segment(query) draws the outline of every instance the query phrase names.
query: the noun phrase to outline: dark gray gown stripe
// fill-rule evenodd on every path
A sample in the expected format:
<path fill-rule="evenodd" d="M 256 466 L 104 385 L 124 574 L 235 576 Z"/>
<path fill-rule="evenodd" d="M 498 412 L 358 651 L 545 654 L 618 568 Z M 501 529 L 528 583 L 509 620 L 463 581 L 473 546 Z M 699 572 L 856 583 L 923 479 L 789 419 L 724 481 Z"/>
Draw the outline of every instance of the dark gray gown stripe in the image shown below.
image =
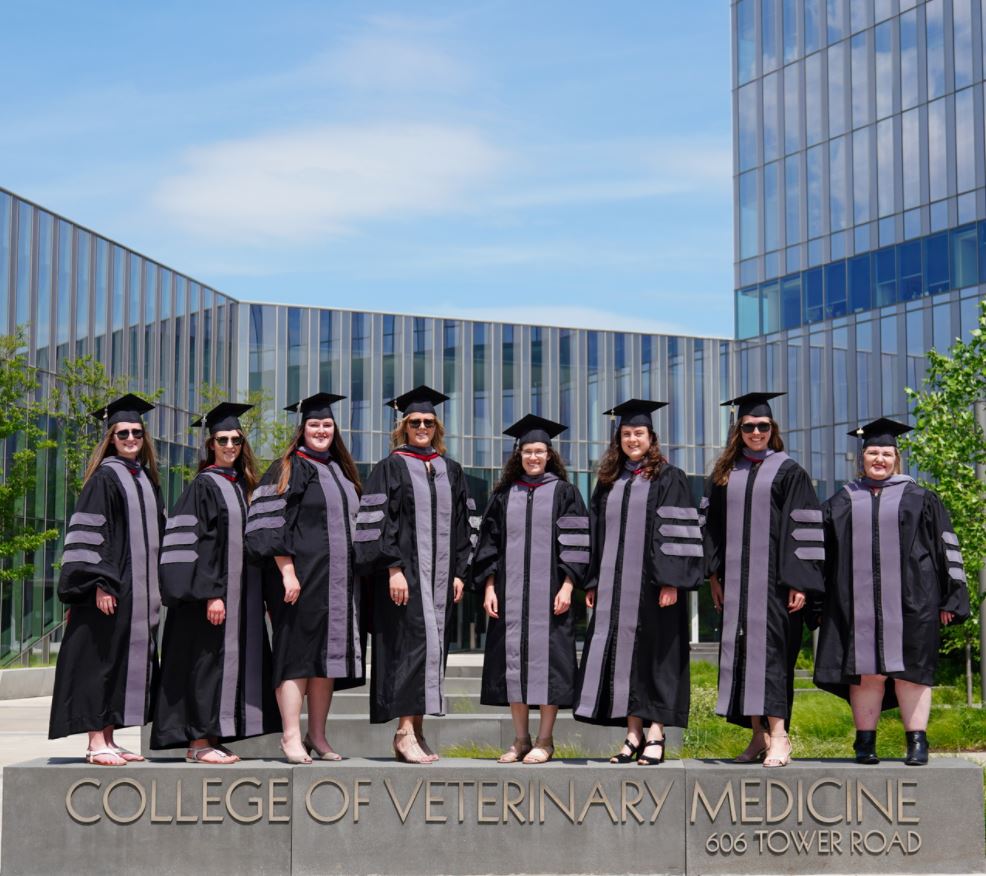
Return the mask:
<path fill-rule="evenodd" d="M 769 579 L 771 516 L 771 489 L 780 467 L 789 457 L 784 453 L 776 451 L 759 464 L 760 469 L 755 480 L 751 500 L 751 522 L 748 567 L 745 651 L 743 715 L 764 715 L 767 639 L 767 618 L 770 583 Z"/>
<path fill-rule="evenodd" d="M 586 550 L 562 550 L 559 555 L 559 560 L 563 562 L 581 564 L 589 564 L 591 557 L 590 551 Z"/>
<path fill-rule="evenodd" d="M 360 507 L 372 507 L 385 504 L 387 500 L 387 494 L 364 494 L 360 500 Z"/>
<path fill-rule="evenodd" d="M 795 509 L 790 512 L 790 516 L 793 521 L 797 523 L 811 523 L 822 524 L 823 520 L 822 511 L 818 509 Z"/>
<path fill-rule="evenodd" d="M 945 551 L 946 561 L 953 563 L 962 564 L 963 560 L 961 552 L 953 549 L 946 549 Z M 67 538 L 65 543 L 69 543 Z"/>
<path fill-rule="evenodd" d="M 739 616 L 741 601 L 744 516 L 746 489 L 751 467 L 747 465 L 738 464 L 730 474 L 726 487 L 726 544 L 724 563 L 720 578 L 724 593 L 723 606 L 723 624 L 721 633 L 718 690 L 716 713 L 722 715 L 729 714 L 733 687 L 737 653 L 737 641 L 740 624 Z"/>
<path fill-rule="evenodd" d="M 955 547 L 959 547 L 959 540 L 955 533 L 950 531 L 943 531 L 941 537 L 944 542 Z"/>
<path fill-rule="evenodd" d="M 81 525 L 90 526 L 103 526 L 106 522 L 106 517 L 102 514 L 83 512 L 76 512 L 72 514 L 69 523 L 70 527 Z"/>
<path fill-rule="evenodd" d="M 244 521 L 239 488 L 225 477 L 216 473 L 205 472 L 218 489 L 228 515 L 226 592 L 224 597 L 226 616 L 224 621 L 222 678 L 220 691 L 219 720 L 220 734 L 225 737 L 236 736 L 236 724 L 237 690 L 239 685 L 240 655 L 241 595 L 244 551 L 243 538 Z"/>
<path fill-rule="evenodd" d="M 874 594 L 873 566 L 872 497 L 868 489 L 855 482 L 843 486 L 850 498 L 850 509 L 852 553 L 853 621 L 853 666 L 856 675 L 871 675 L 877 673 L 876 612 Z"/>
<path fill-rule="evenodd" d="M 617 718 L 628 715 L 632 660 L 635 648 L 642 583 L 647 520 L 647 504 L 651 481 L 642 477 L 636 477 L 632 483 L 623 541 L 622 564 L 619 583 L 620 597 L 619 617 L 615 647 L 613 692 L 610 718 Z M 614 540 L 619 541 L 619 528 L 613 534 Z M 611 533 L 607 531 L 607 541 Z"/>
<path fill-rule="evenodd" d="M 434 609 L 438 635 L 437 684 L 432 685 L 432 700 L 436 702 L 440 713 L 445 712 L 443 689 L 446 628 L 446 612 L 450 586 L 449 573 L 451 564 L 453 501 L 446 463 L 442 457 L 437 457 L 432 462 L 435 474 L 434 481 L 436 497 L 436 516 L 437 524 L 435 557 L 437 566 L 433 571 L 434 581 Z"/>
<path fill-rule="evenodd" d="M 904 492 L 903 483 L 884 487 L 881 491 L 878 520 L 881 594 L 881 606 L 883 637 L 883 672 L 901 672 L 905 669 L 903 657 L 903 602 L 899 511 Z"/>
<path fill-rule="evenodd" d="M 162 547 L 169 547 L 175 545 L 186 545 L 195 544 L 198 540 L 198 535 L 194 532 L 170 532 L 165 535 L 162 543 Z"/>
<path fill-rule="evenodd" d="M 586 516 L 564 516 L 558 518 L 557 523 L 558 527 L 562 529 L 589 529 L 589 518 Z"/>
<path fill-rule="evenodd" d="M 666 519 L 695 520 L 699 519 L 699 513 L 697 509 L 689 507 L 673 506 L 659 506 L 657 512 L 659 516 Z"/>
<path fill-rule="evenodd" d="M 77 563 L 82 563 L 94 565 L 99 565 L 102 561 L 102 557 L 98 552 L 86 549 L 73 549 L 64 551 L 62 558 L 62 564 Z"/>
<path fill-rule="evenodd" d="M 604 517 L 604 542 L 603 553 L 600 563 L 593 622 L 593 637 L 587 644 L 588 649 L 579 700 L 575 714 L 591 717 L 595 715 L 602 682 L 603 663 L 611 620 L 614 592 L 613 582 L 624 493 L 629 479 L 623 477 L 614 482 L 607 496 Z M 609 538 L 611 532 L 616 532 L 616 538 Z"/>
<path fill-rule="evenodd" d="M 510 703 L 524 703 L 521 667 L 521 653 L 522 623 L 524 603 L 524 564 L 527 539 L 526 516 L 528 489 L 517 484 L 510 488 L 507 496 L 504 569 L 505 581 L 503 615 L 507 698 Z"/>
<path fill-rule="evenodd" d="M 417 568 L 425 635 L 425 712 L 431 714 L 443 714 L 442 679 L 443 647 L 440 635 L 437 615 L 436 584 L 432 557 L 434 533 L 432 523 L 432 506 L 429 476 L 424 460 L 404 454 L 399 454 L 408 471 L 411 482 L 415 506 L 415 537 L 417 553 Z M 431 461 L 435 469 L 436 496 L 438 492 L 438 469 L 435 465 L 441 458 L 437 457 Z"/>
<path fill-rule="evenodd" d="M 123 720 L 125 726 L 143 726 L 147 692 L 150 637 L 150 618 L 148 545 L 145 541 L 145 516 L 141 512 L 138 481 L 146 476 L 142 471 L 135 477 L 125 463 L 111 457 L 102 461 L 116 476 L 122 488 L 126 502 L 131 565 L 131 613 Z M 152 494 L 152 502 L 147 508 L 147 517 L 156 516 L 157 510 Z"/>
<path fill-rule="evenodd" d="M 704 557 L 704 550 L 703 546 L 699 544 L 683 543 L 675 543 L 665 542 L 660 545 L 660 550 L 663 554 L 671 556 L 685 556 Z"/>
<path fill-rule="evenodd" d="M 661 524 L 659 527 L 659 533 L 663 536 L 698 540 L 702 538 L 701 530 L 699 526 L 692 526 L 676 524 Z"/>
<path fill-rule="evenodd" d="M 247 524 L 245 531 L 248 533 L 262 529 L 276 529 L 281 528 L 286 524 L 286 519 L 281 516 L 272 516 L 268 517 L 261 517 L 250 520 Z"/>
<path fill-rule="evenodd" d="M 264 727 L 263 699 L 264 695 L 263 676 L 264 639 L 266 633 L 260 568 L 246 562 L 242 582 L 245 593 L 242 601 L 245 629 L 243 679 L 244 725 L 244 735 L 251 736 L 262 734 Z"/>
<path fill-rule="evenodd" d="M 278 495 L 278 489 L 276 484 L 268 484 L 256 487 L 253 491 L 251 499 L 254 502 L 267 496 L 274 496 Z"/>
<path fill-rule="evenodd" d="M 189 527 L 194 527 L 197 522 L 197 518 L 193 515 L 176 515 L 167 519 L 165 528 L 169 531 L 176 528 Z"/>
<path fill-rule="evenodd" d="M 198 558 L 197 552 L 193 550 L 165 550 L 161 555 L 160 563 L 163 565 L 176 564 L 193 563 L 197 562 Z"/>
<path fill-rule="evenodd" d="M 574 534 L 569 534 L 563 533 L 558 536 L 558 541 L 560 545 L 587 547 L 590 547 L 590 537 L 588 533 Z"/>
<path fill-rule="evenodd" d="M 530 706 L 548 703 L 550 626 L 552 614 L 551 573 L 555 546 L 553 542 L 554 528 L 553 521 L 554 497 L 558 479 L 553 479 L 534 490 L 530 539 L 531 543 L 528 583 L 527 678 L 526 701 Z"/>
<path fill-rule="evenodd" d="M 333 460 L 327 464 L 311 463 L 316 469 L 324 498 L 326 511 L 327 534 L 329 545 L 329 583 L 325 664 L 326 677 L 339 678 L 362 674 L 350 667 L 348 657 L 350 614 L 349 579 L 351 534 L 359 501 L 354 488 Z"/>

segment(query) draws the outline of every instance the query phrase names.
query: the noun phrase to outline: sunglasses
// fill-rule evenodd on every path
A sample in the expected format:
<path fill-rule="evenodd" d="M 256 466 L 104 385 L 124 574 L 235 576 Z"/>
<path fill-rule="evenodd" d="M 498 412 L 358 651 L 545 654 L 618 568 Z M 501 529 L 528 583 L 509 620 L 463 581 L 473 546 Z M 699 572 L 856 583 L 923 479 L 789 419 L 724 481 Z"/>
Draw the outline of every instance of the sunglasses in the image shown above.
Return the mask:
<path fill-rule="evenodd" d="M 436 420 L 432 419 L 427 419 L 416 418 L 407 420 L 407 424 L 413 429 L 425 428 L 428 429 L 435 428 L 436 424 Z"/>
<path fill-rule="evenodd" d="M 219 436 L 212 439 L 220 446 L 225 447 L 231 444 L 234 446 L 241 446 L 244 440 L 242 436 Z"/>
<path fill-rule="evenodd" d="M 133 429 L 122 429 L 114 432 L 113 437 L 119 440 L 128 440 L 131 436 L 135 439 L 140 439 L 144 437 L 144 430 L 139 428 Z"/>
<path fill-rule="evenodd" d="M 759 423 L 745 423 L 740 426 L 741 431 L 746 434 L 751 434 L 755 431 L 762 433 L 767 433 L 771 431 L 771 424 L 761 422 Z"/>

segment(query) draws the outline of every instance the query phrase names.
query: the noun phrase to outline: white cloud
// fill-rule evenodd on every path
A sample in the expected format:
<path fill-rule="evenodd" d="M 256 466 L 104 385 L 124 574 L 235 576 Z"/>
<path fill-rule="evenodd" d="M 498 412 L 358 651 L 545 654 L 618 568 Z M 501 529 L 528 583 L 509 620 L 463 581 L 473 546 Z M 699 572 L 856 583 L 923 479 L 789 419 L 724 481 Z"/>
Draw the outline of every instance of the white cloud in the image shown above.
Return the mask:
<path fill-rule="evenodd" d="M 356 221 L 456 212 L 470 206 L 470 193 L 487 182 L 503 163 L 504 155 L 476 130 L 456 126 L 411 124 L 326 127 L 271 134 L 214 144 L 187 152 L 183 169 L 159 183 L 151 202 L 186 231 L 227 240 L 272 239 L 308 241 L 348 232 Z"/>

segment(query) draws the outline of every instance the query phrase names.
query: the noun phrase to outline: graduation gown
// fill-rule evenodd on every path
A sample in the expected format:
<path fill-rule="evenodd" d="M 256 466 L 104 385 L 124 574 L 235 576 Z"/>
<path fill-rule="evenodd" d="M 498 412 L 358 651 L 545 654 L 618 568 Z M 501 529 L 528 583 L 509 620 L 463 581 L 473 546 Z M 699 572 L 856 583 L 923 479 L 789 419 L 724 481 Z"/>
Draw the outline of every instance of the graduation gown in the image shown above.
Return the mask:
<path fill-rule="evenodd" d="M 252 497 L 246 529 L 247 551 L 252 560 L 261 564 L 264 598 L 271 620 L 273 635 L 273 685 L 278 688 L 284 680 L 314 677 L 333 678 L 335 691 L 364 684 L 364 642 L 360 624 L 360 583 L 354 569 L 352 538 L 359 501 L 356 489 L 333 459 L 319 460 L 299 449 L 293 457 L 289 483 L 283 495 L 276 492 L 281 467 L 277 461 L 268 469 Z M 285 603 L 282 577 L 273 558 L 291 555 L 302 590 L 294 605 Z"/>
<path fill-rule="evenodd" d="M 907 475 L 895 475 L 883 481 L 858 480 L 848 484 L 823 504 L 826 554 L 826 592 L 814 674 L 817 686 L 848 699 L 850 684 L 859 684 L 860 675 L 882 675 L 931 686 L 938 660 L 940 611 L 954 612 L 959 623 L 969 617 L 970 609 L 961 553 L 946 510 L 935 493 L 919 486 Z M 897 705 L 893 684 L 886 685 L 883 709 Z"/>
<path fill-rule="evenodd" d="M 160 493 L 143 468 L 114 455 L 106 458 L 85 484 L 69 522 L 58 587 L 59 597 L 71 610 L 57 660 L 48 738 L 56 738 L 106 727 L 140 726 L 151 720 L 157 673 L 156 635 L 160 610 L 158 555 L 164 516 Z M 95 605 L 96 588 L 101 588 L 118 600 L 114 615 L 105 615 Z"/>
<path fill-rule="evenodd" d="M 768 451 L 762 461 L 745 455 L 738 461 L 725 486 L 710 483 L 707 498 L 706 545 L 709 574 L 717 574 L 725 592 L 720 648 L 717 712 L 733 723 L 751 727 L 753 716 L 778 716 L 790 721 L 793 698 L 794 667 L 801 644 L 804 611 L 788 613 L 789 587 L 804 592 L 809 602 L 824 591 L 822 571 L 824 552 L 821 508 L 808 474 L 784 452 Z"/>
<path fill-rule="evenodd" d="M 582 588 L 590 559 L 588 515 L 577 487 L 548 472 L 533 483 L 522 479 L 492 495 L 483 518 L 470 570 L 476 590 L 484 591 L 486 578 L 493 574 L 500 618 L 488 620 L 481 690 L 482 704 L 503 706 L 513 703 L 569 707 L 573 704 L 576 661 L 573 610 L 555 616 L 553 602 L 567 575 L 576 587 Z"/>
<path fill-rule="evenodd" d="M 267 634 L 259 569 L 245 561 L 244 540 L 248 506 L 234 470 L 213 466 L 200 472 L 185 489 L 167 522 L 160 558 L 161 601 L 168 607 L 164 626 L 159 687 L 151 743 L 155 749 L 183 745 L 192 739 L 215 737 L 224 742 L 279 731 L 280 720 L 271 682 L 271 652 Z M 227 616 L 222 624 L 214 625 L 206 618 L 206 603 L 212 599 L 223 599 Z"/>
<path fill-rule="evenodd" d="M 358 515 L 355 548 L 360 571 L 372 575 L 373 635 L 370 712 L 372 723 L 384 723 L 402 715 L 445 714 L 443 682 L 448 649 L 447 634 L 453 611 L 453 578 L 464 578 L 470 550 L 466 481 L 459 463 L 439 455 L 405 446 L 394 451 L 374 468 L 367 480 Z M 409 587 L 409 603 L 403 607 L 395 605 L 389 595 L 388 568 L 401 567 Z"/>
<path fill-rule="evenodd" d="M 698 588 L 703 578 L 703 552 L 698 510 L 693 507 L 687 481 L 681 469 L 665 464 L 652 481 L 640 475 L 640 470 L 625 469 L 610 487 L 597 484 L 590 502 L 592 565 L 586 589 L 596 589 L 596 604 L 587 631 L 580 669 L 575 719 L 607 726 L 625 726 L 629 715 L 647 722 L 687 727 L 690 696 L 688 613 L 686 591 Z M 680 590 L 676 604 L 662 609 L 659 605 L 659 591 L 665 585 Z"/>

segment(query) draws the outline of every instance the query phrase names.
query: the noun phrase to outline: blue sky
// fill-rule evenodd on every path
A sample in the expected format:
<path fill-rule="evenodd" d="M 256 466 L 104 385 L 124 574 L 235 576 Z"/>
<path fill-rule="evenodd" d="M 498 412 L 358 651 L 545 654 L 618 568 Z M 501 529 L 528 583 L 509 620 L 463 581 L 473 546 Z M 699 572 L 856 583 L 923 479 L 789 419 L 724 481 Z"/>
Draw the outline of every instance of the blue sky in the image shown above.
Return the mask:
<path fill-rule="evenodd" d="M 732 335 L 732 245 L 729 12 L 722 0 L 591 2 L 301 2 L 35 3 L 5 4 L 0 35 L 0 184 L 238 298 L 541 323 Z"/>

